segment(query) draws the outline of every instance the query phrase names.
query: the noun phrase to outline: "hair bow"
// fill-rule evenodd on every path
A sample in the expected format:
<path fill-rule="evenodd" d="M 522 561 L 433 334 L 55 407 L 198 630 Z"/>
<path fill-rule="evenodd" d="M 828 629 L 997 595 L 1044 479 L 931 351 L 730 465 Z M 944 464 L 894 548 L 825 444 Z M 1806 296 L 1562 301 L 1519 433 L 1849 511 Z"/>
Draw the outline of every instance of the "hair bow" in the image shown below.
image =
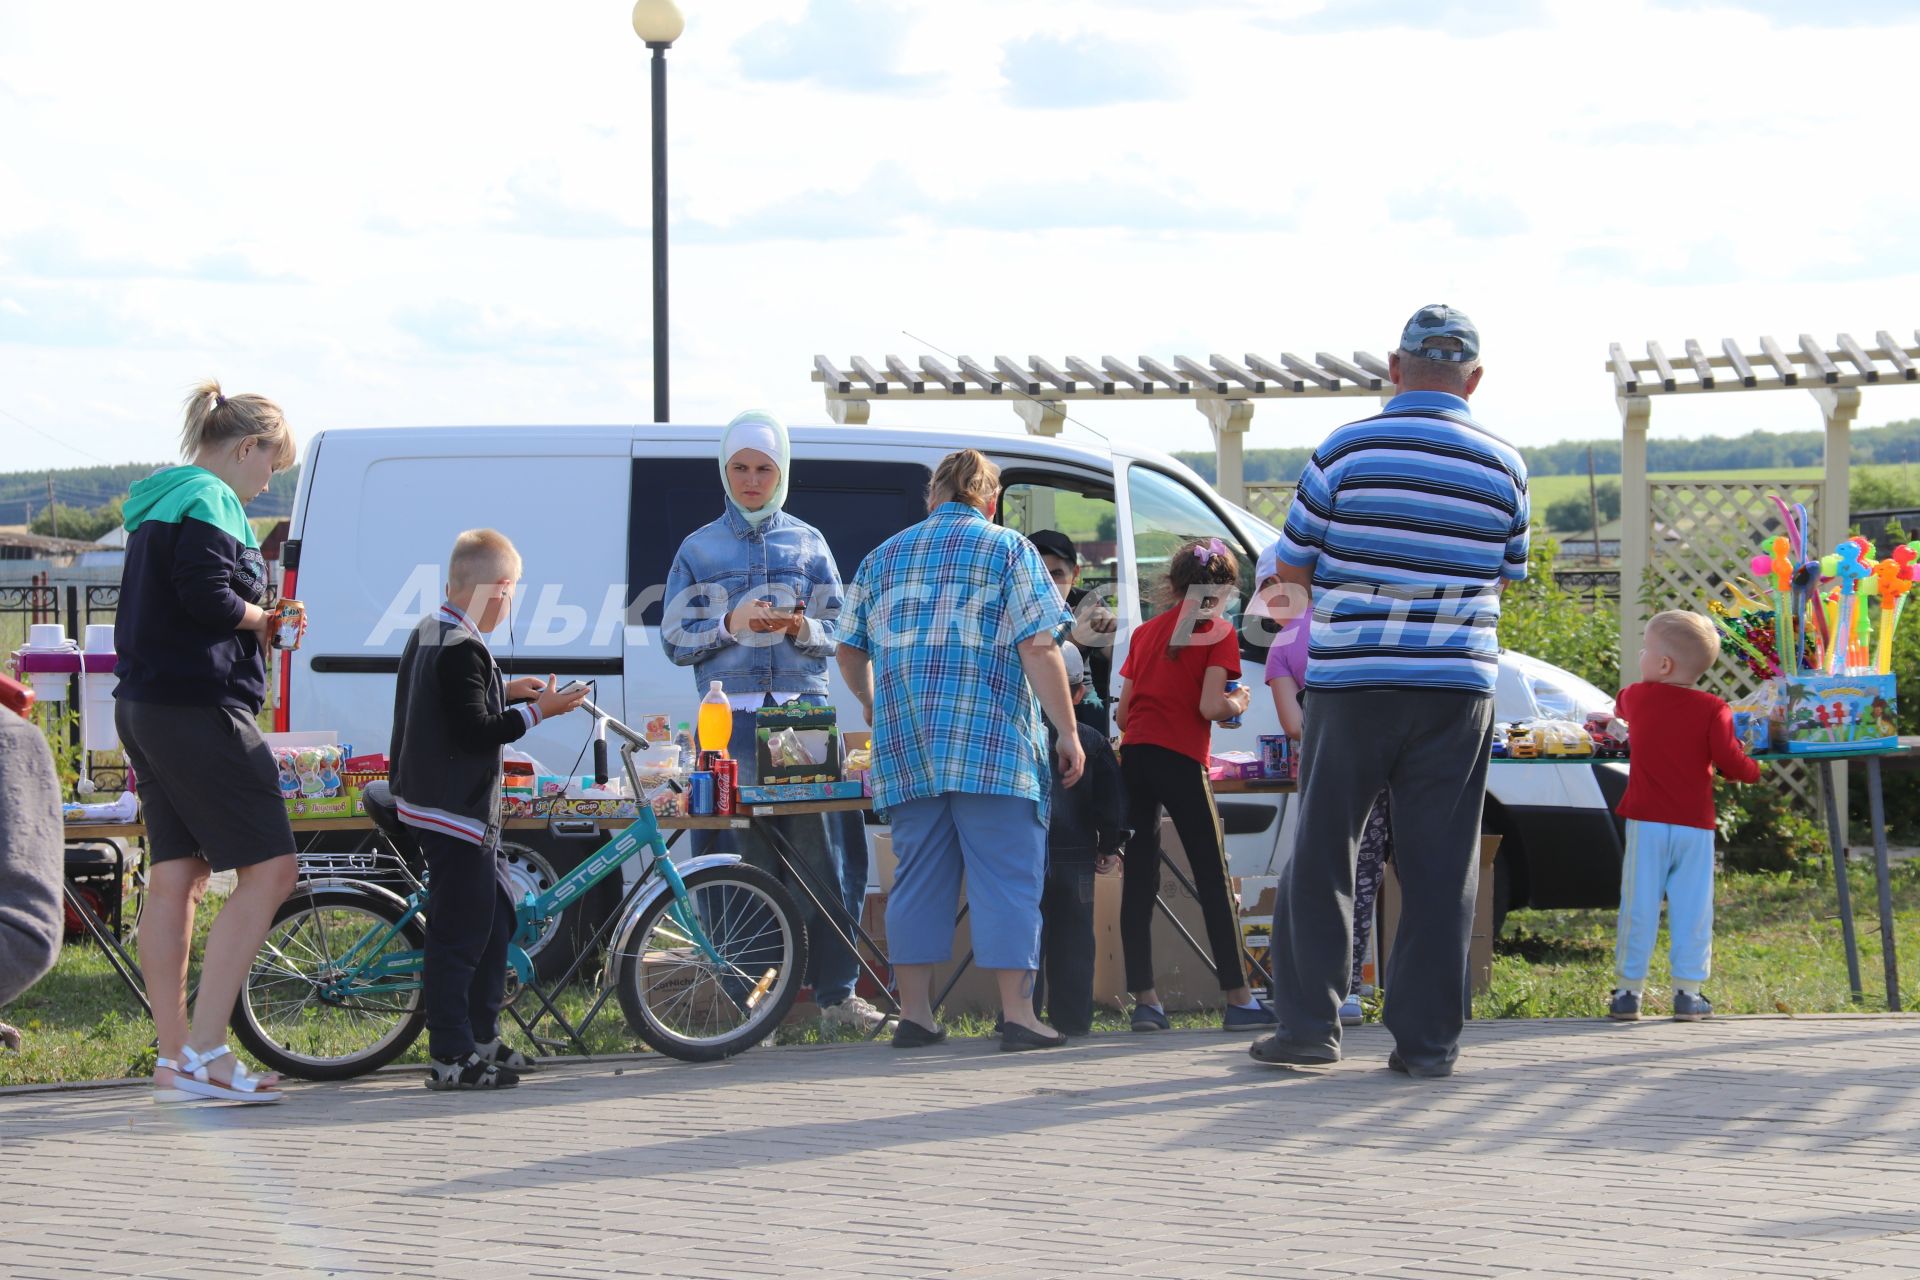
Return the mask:
<path fill-rule="evenodd" d="M 1214 558 L 1228 554 L 1228 549 L 1218 537 L 1214 537 L 1205 544 L 1197 545 L 1194 550 L 1194 554 L 1197 561 L 1202 564 L 1210 564 Z"/>

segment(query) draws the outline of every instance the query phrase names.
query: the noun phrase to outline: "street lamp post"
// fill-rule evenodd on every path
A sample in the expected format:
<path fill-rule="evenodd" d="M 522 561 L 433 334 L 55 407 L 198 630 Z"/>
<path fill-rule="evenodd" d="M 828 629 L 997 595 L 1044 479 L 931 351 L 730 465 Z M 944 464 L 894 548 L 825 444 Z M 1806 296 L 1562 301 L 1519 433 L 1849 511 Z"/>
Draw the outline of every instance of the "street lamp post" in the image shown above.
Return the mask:
<path fill-rule="evenodd" d="M 684 18 L 672 0 L 637 0 L 632 11 L 632 24 L 636 33 L 653 52 L 651 63 L 653 309 L 654 371 L 654 421 L 662 423 L 669 421 L 666 118 L 666 51 L 684 30 Z"/>

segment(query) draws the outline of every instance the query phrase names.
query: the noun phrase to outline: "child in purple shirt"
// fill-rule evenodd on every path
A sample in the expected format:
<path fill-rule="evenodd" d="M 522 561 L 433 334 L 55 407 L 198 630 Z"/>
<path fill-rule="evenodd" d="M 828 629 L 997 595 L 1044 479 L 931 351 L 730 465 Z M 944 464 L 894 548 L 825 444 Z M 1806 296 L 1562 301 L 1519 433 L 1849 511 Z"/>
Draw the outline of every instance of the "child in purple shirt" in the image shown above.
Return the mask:
<path fill-rule="evenodd" d="M 1266 603 L 1269 589 L 1278 584 L 1276 549 L 1271 547 L 1260 557 L 1256 571 L 1257 601 L 1248 611 L 1267 613 L 1280 628 L 1268 652 L 1265 675 L 1283 731 L 1290 737 L 1294 759 L 1299 761 L 1303 734 L 1303 708 L 1308 676 L 1311 612 L 1284 619 Z M 1390 799 L 1384 789 L 1375 801 L 1363 831 L 1356 864 L 1352 964 L 1349 990 L 1339 1012 L 1343 1026 L 1359 1025 L 1364 1017 L 1360 999 L 1364 958 L 1374 922 L 1374 908 L 1386 861 L 1391 857 Z"/>

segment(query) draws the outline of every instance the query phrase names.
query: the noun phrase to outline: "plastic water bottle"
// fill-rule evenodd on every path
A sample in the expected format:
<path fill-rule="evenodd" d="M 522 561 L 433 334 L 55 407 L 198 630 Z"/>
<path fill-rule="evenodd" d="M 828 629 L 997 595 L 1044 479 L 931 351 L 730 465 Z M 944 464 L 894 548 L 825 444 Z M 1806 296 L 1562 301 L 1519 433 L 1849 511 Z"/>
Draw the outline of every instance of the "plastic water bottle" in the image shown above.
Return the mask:
<path fill-rule="evenodd" d="M 679 722 L 673 741 L 679 751 L 679 767 L 683 774 L 689 775 L 695 771 L 695 765 L 697 761 L 698 749 L 688 722 Z"/>
<path fill-rule="evenodd" d="M 1234 717 L 1220 721 L 1221 728 L 1237 728 L 1242 726 L 1242 717 L 1236 714 Z M 1238 680 L 1229 680 L 1225 687 L 1226 692 L 1230 694 L 1242 688 L 1242 682 Z"/>

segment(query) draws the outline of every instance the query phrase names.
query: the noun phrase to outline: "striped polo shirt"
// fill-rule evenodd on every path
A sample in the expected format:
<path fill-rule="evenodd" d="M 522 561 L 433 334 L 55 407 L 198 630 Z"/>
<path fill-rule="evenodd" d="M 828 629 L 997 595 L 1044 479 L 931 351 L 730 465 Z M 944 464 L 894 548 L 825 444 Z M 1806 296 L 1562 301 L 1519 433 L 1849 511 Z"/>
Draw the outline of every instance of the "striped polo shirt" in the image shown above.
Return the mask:
<path fill-rule="evenodd" d="M 1322 444 L 1303 473 L 1277 549 L 1280 560 L 1297 567 L 1311 567 L 1314 603 L 1307 678 L 1309 689 L 1415 688 L 1492 694 L 1496 683 L 1501 581 L 1526 577 L 1529 516 L 1526 467 L 1518 451 L 1472 420 L 1465 399 L 1441 392 L 1413 391 L 1395 396 L 1379 415 L 1337 428 Z"/>

